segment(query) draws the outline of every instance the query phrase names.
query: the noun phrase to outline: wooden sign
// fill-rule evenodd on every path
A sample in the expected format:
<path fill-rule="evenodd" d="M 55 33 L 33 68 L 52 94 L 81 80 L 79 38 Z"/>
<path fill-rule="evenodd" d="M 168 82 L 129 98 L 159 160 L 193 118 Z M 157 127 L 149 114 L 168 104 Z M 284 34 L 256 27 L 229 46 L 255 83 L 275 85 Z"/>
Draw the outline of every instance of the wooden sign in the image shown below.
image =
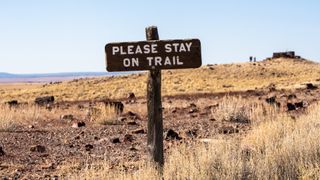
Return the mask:
<path fill-rule="evenodd" d="M 144 70 L 167 69 L 176 69 L 193 68 L 197 68 L 201 66 L 201 44 L 199 39 L 188 39 L 184 40 L 154 40 L 150 41 L 130 42 L 114 43 L 110 43 L 105 46 L 106 58 L 107 70 L 111 72 L 116 71 L 127 71 Z"/>

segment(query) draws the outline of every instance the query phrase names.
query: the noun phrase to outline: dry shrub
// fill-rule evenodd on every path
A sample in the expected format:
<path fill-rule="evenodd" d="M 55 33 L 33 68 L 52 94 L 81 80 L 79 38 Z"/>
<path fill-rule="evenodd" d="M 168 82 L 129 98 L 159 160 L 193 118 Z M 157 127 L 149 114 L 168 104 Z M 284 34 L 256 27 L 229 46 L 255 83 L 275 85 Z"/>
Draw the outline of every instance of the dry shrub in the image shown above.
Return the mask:
<path fill-rule="evenodd" d="M 219 105 L 216 109 L 212 110 L 212 114 L 215 118 L 215 119 L 223 121 L 228 121 L 242 123 L 252 123 L 257 124 L 266 120 L 267 118 L 272 119 L 278 114 L 276 108 L 257 100 L 255 101 L 248 101 L 244 99 L 241 97 L 235 97 L 225 96 L 219 104 Z"/>
<path fill-rule="evenodd" d="M 38 107 L 31 105 L 21 105 L 18 107 L 12 107 L 12 108 L 7 105 L 0 105 L 0 131 L 8 131 L 13 130 L 19 125 L 29 123 L 35 121 L 39 119 L 41 113 L 39 107 Z"/>
<path fill-rule="evenodd" d="M 90 119 L 90 120 L 99 124 L 106 125 L 115 125 L 120 123 L 121 122 L 117 120 L 118 114 L 117 110 L 114 106 L 108 105 L 103 104 L 105 103 L 98 103 L 96 106 L 89 109 Z"/>
<path fill-rule="evenodd" d="M 183 144 L 172 150 L 166 160 L 163 177 L 165 179 L 316 179 L 320 177 L 320 173 L 319 169 L 320 165 L 320 105 L 315 105 L 309 113 L 294 120 L 283 115 L 276 117 L 270 116 L 264 117 L 269 120 L 256 126 L 243 138 L 227 138 L 229 139 L 218 138 L 205 142 L 194 142 L 190 144 Z M 98 170 L 89 166 L 77 174 L 70 174 L 69 177 L 75 179 L 161 179 L 161 177 L 154 168 L 148 164 L 142 162 L 138 171 L 132 172 L 111 170 L 107 165 L 102 167 Z"/>

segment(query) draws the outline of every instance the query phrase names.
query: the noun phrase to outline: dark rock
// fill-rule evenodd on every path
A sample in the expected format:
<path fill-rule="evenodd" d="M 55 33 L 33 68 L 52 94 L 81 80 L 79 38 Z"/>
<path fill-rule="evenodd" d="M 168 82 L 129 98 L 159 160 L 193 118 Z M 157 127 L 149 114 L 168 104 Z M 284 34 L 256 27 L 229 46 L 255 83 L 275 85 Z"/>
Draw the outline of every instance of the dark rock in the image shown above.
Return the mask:
<path fill-rule="evenodd" d="M 113 144 L 120 143 L 120 139 L 118 137 L 116 138 L 112 138 L 111 141 Z"/>
<path fill-rule="evenodd" d="M 144 129 L 135 129 L 137 130 L 133 130 L 132 133 L 135 134 L 144 134 L 145 133 Z"/>
<path fill-rule="evenodd" d="M 190 108 L 192 109 L 188 109 L 190 110 L 188 111 L 190 114 L 198 112 L 197 108 Z"/>
<path fill-rule="evenodd" d="M 275 96 L 271 96 L 273 97 L 266 98 L 266 102 L 270 104 L 272 104 L 276 103 L 276 97 Z"/>
<path fill-rule="evenodd" d="M 132 93 L 128 93 L 128 99 L 134 99 L 135 98 L 135 94 L 131 92 Z"/>
<path fill-rule="evenodd" d="M 287 103 L 287 107 L 288 111 L 291 111 L 296 110 L 296 106 L 292 103 Z"/>
<path fill-rule="evenodd" d="M 307 83 L 306 86 L 307 89 L 312 90 L 319 88 L 311 83 Z"/>
<path fill-rule="evenodd" d="M 294 99 L 298 97 L 294 94 L 290 94 L 289 96 L 288 94 L 288 99 Z"/>
<path fill-rule="evenodd" d="M 126 134 L 124 137 L 124 142 L 132 142 L 134 140 L 134 136 L 130 134 Z"/>
<path fill-rule="evenodd" d="M 32 146 L 30 149 L 31 153 L 32 152 L 44 153 L 46 151 L 46 147 L 41 145 L 34 145 L 36 146 Z"/>
<path fill-rule="evenodd" d="M 6 104 L 10 106 L 8 107 L 14 107 L 18 106 L 18 101 L 16 100 L 12 100 L 5 103 Z"/>
<path fill-rule="evenodd" d="M 120 116 L 119 118 L 118 116 L 118 121 L 121 121 L 122 122 L 127 120 L 127 118 L 125 117 Z"/>
<path fill-rule="evenodd" d="M 276 85 L 272 83 L 268 85 L 267 88 L 268 88 L 270 92 L 276 91 Z"/>
<path fill-rule="evenodd" d="M 308 106 L 308 103 L 304 101 L 299 101 L 301 102 L 297 102 L 294 104 L 296 107 L 297 108 L 304 108 Z"/>
<path fill-rule="evenodd" d="M 0 145 L 0 156 L 4 156 L 5 154 L 5 153 L 2 147 Z"/>
<path fill-rule="evenodd" d="M 129 111 L 123 115 L 129 116 L 133 117 L 131 116 L 136 116 L 138 115 L 130 111 Z"/>
<path fill-rule="evenodd" d="M 74 118 L 72 114 L 65 114 L 67 115 L 62 115 L 60 119 L 63 120 L 68 120 L 72 121 Z"/>
<path fill-rule="evenodd" d="M 132 93 L 129 93 L 127 97 L 128 101 L 132 103 L 136 102 L 136 98 L 134 93 L 130 92 Z"/>
<path fill-rule="evenodd" d="M 235 86 L 232 85 L 227 84 L 223 85 L 223 88 L 230 88 Z"/>
<path fill-rule="evenodd" d="M 194 138 L 192 137 L 197 137 L 198 133 L 197 135 L 198 130 L 196 129 L 191 129 L 193 130 L 189 130 L 186 132 L 186 136 L 187 134 L 188 136 Z"/>
<path fill-rule="evenodd" d="M 46 106 L 45 105 L 54 103 L 55 98 L 53 97 L 55 96 L 45 96 L 43 97 L 37 97 L 35 100 L 35 104 L 42 106 Z"/>
<path fill-rule="evenodd" d="M 87 151 L 91 151 L 93 149 L 93 145 L 89 144 L 85 145 L 85 150 Z"/>
<path fill-rule="evenodd" d="M 220 133 L 227 134 L 239 133 L 239 129 L 237 129 L 231 126 L 224 126 L 220 128 L 219 131 Z"/>
<path fill-rule="evenodd" d="M 179 135 L 178 133 L 171 129 L 169 129 L 166 134 L 166 138 L 164 139 L 169 140 L 181 140 L 182 139 Z"/>
<path fill-rule="evenodd" d="M 197 105 L 193 103 L 191 103 L 190 106 L 192 108 L 197 108 Z"/>
<path fill-rule="evenodd" d="M 29 125 L 28 128 L 33 129 L 34 129 L 34 125 Z"/>
<path fill-rule="evenodd" d="M 85 122 L 81 121 L 79 122 L 73 123 L 72 127 L 75 128 L 85 127 L 86 126 Z"/>
<path fill-rule="evenodd" d="M 126 123 L 129 125 L 138 125 L 136 121 L 130 121 Z"/>

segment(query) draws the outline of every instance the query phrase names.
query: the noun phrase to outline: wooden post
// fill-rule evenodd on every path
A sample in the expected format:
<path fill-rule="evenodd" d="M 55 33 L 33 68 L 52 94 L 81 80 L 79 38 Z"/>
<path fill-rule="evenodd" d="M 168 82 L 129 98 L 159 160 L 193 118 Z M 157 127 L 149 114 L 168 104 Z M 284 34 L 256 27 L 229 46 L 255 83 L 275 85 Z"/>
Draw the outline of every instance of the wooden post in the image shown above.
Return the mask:
<path fill-rule="evenodd" d="M 148 150 L 152 159 L 156 164 L 162 173 L 162 168 L 164 164 L 163 145 L 163 122 L 162 115 L 161 92 L 161 69 L 154 69 L 149 72 L 148 76 L 147 93 L 148 125 L 147 140 Z M 153 26 L 146 28 L 146 40 L 159 40 L 159 37 L 157 27 Z"/>

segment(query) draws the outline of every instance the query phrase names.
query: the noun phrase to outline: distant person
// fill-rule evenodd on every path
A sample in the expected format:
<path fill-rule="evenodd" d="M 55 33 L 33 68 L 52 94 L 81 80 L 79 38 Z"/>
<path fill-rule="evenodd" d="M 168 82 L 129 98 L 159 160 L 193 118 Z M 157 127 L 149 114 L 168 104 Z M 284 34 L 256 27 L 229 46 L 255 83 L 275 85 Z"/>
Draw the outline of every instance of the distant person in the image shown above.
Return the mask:
<path fill-rule="evenodd" d="M 250 63 L 251 62 L 252 62 L 253 57 L 251 55 L 249 58 Z"/>
<path fill-rule="evenodd" d="M 256 57 L 254 57 L 254 62 L 256 62 Z"/>

